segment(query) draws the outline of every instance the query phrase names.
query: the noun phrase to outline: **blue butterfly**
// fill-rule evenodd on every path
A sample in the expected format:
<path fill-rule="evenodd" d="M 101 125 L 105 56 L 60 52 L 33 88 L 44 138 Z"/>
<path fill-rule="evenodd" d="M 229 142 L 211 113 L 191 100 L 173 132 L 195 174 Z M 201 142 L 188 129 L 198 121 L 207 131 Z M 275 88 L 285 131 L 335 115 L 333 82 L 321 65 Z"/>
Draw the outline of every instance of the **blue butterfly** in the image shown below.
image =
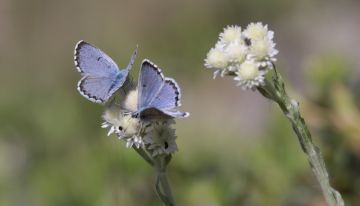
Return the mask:
<path fill-rule="evenodd" d="M 181 96 L 180 89 L 178 85 L 174 79 L 164 77 L 160 69 L 154 64 L 150 60 L 145 59 L 142 63 L 140 72 L 139 76 L 138 87 L 138 98 L 137 111 L 133 115 L 142 118 L 140 119 L 163 118 L 174 118 L 185 117 L 189 116 L 189 113 L 176 110 L 176 107 L 180 106 L 180 100 Z"/>
<path fill-rule="evenodd" d="M 112 95 L 120 88 L 124 85 L 129 73 L 129 71 L 134 63 L 137 52 L 137 49 L 135 49 L 131 57 L 130 61 L 128 65 L 124 70 L 120 70 L 116 63 L 108 56 L 104 52 L 92 45 L 82 40 L 76 44 L 74 53 L 74 57 L 75 65 L 77 69 L 82 75 L 82 79 L 78 82 L 78 86 L 77 88 L 81 95 L 93 102 L 98 103 L 103 103 L 107 102 Z"/>

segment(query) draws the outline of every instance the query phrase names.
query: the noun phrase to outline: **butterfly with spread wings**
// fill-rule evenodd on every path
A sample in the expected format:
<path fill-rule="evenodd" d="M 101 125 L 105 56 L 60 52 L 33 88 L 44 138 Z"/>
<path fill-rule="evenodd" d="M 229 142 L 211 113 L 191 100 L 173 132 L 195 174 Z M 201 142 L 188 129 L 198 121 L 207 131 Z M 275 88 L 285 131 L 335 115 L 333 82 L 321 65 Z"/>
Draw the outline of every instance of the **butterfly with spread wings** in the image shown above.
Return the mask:
<path fill-rule="evenodd" d="M 102 51 L 94 46 L 82 40 L 76 44 L 74 54 L 74 59 L 77 70 L 81 73 L 82 77 L 78 84 L 78 90 L 82 96 L 93 102 L 98 103 L 104 103 L 108 101 L 113 94 L 123 86 L 127 79 L 129 72 L 132 67 L 134 63 L 137 52 L 137 49 L 135 49 L 130 59 L 128 66 L 124 69 L 120 70 L 116 63 L 107 55 Z"/>
<path fill-rule="evenodd" d="M 165 77 L 164 76 L 160 68 L 150 61 L 145 58 L 142 63 L 139 75 L 138 86 L 137 85 L 138 93 L 138 97 L 137 110 L 132 114 L 141 118 L 141 119 L 162 118 L 180 118 L 189 116 L 189 113 L 185 112 L 181 112 L 176 109 L 178 107 L 182 104 L 180 103 L 181 93 L 180 88 L 174 79 Z"/>

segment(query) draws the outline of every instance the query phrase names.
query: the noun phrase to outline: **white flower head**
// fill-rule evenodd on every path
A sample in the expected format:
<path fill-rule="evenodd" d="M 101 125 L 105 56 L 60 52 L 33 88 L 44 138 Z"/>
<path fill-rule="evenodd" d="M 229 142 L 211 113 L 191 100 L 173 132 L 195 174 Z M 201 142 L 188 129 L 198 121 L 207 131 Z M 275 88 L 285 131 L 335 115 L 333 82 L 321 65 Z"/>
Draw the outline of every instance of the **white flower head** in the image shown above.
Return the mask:
<path fill-rule="evenodd" d="M 247 48 L 245 45 L 241 44 L 238 42 L 231 42 L 225 49 L 225 53 L 227 57 L 228 60 L 232 63 L 241 63 L 245 60 L 247 53 Z"/>
<path fill-rule="evenodd" d="M 111 108 L 106 109 L 102 117 L 103 117 L 104 121 L 101 126 L 103 128 L 109 128 L 109 130 L 107 134 L 107 136 L 109 136 L 117 131 L 117 125 L 119 125 L 121 120 L 121 117 L 120 110 L 114 107 L 109 107 Z"/>
<path fill-rule="evenodd" d="M 250 89 L 255 89 L 256 86 L 264 85 L 265 75 L 267 71 L 268 70 L 264 70 L 260 69 L 257 63 L 251 60 L 247 60 L 239 66 L 237 73 L 236 71 L 237 76 L 233 79 L 238 81 L 237 87 L 238 86 L 242 86 L 243 90 Z"/>
<path fill-rule="evenodd" d="M 266 39 L 272 40 L 275 32 L 268 30 L 268 25 L 264 25 L 260 22 L 256 22 L 258 23 L 250 23 L 244 31 L 243 33 L 246 39 L 247 38 L 251 40 L 251 41 L 255 40 Z"/>
<path fill-rule="evenodd" d="M 128 92 L 125 99 L 122 103 L 122 107 L 126 110 L 130 111 L 131 112 L 135 112 L 137 110 L 138 98 L 138 93 L 137 89 L 136 89 Z"/>
<path fill-rule="evenodd" d="M 237 42 L 241 43 L 242 41 L 242 36 L 241 27 L 240 27 L 236 25 L 230 25 L 232 26 L 227 26 L 221 34 L 220 32 L 220 41 L 221 43 L 226 45 L 232 42 Z"/>
<path fill-rule="evenodd" d="M 278 54 L 278 50 L 275 49 L 275 44 L 272 40 L 268 39 L 264 38 L 266 39 L 261 39 L 253 41 L 251 43 L 249 51 L 250 51 L 249 58 L 252 58 L 258 61 L 262 67 L 269 66 L 271 63 L 276 61 L 275 55 Z"/>
<path fill-rule="evenodd" d="M 126 137 L 133 136 L 137 134 L 140 128 L 140 124 L 141 124 L 139 119 L 134 117 L 130 114 L 123 116 L 122 120 L 118 126 L 119 131 L 118 136 L 121 137 Z"/>
<path fill-rule="evenodd" d="M 177 146 L 176 141 L 175 129 L 171 128 L 172 121 L 156 121 L 151 124 L 147 129 L 146 133 L 143 139 L 145 144 L 149 146 L 146 147 L 151 151 L 152 156 L 155 156 L 163 154 L 169 154 L 173 153 L 178 150 Z"/>
<path fill-rule="evenodd" d="M 227 57 L 222 49 L 218 46 L 217 47 L 210 49 L 205 60 L 205 67 L 212 69 L 225 69 L 228 63 L 228 61 Z"/>
<path fill-rule="evenodd" d="M 109 108 L 104 112 L 103 117 L 103 118 L 105 122 L 102 124 L 102 128 L 106 128 L 110 127 L 108 134 L 107 133 L 108 136 L 114 133 L 120 138 L 124 138 L 133 136 L 137 134 L 139 130 L 140 126 L 140 122 L 138 118 L 135 118 L 131 116 L 132 115 L 128 113 L 124 113 L 119 109 L 113 108 Z"/>
<path fill-rule="evenodd" d="M 267 25 L 263 25 L 260 21 L 256 23 L 250 23 L 242 33 L 240 26 L 227 26 L 220 35 L 220 40 L 216 43 L 214 48 L 209 51 L 205 60 L 205 67 L 212 69 L 215 69 L 214 78 L 218 75 L 222 77 L 226 75 L 233 75 L 235 71 L 238 75 L 235 79 L 239 81 L 239 85 L 241 85 L 245 88 L 253 88 L 263 83 L 264 81 L 264 75 L 268 70 L 273 68 L 273 64 L 276 60 L 275 56 L 279 53 L 275 48 L 275 43 L 273 42 L 274 32 L 269 30 Z M 245 69 L 241 70 L 238 68 L 249 67 L 249 65 L 253 65 L 258 69 L 254 70 Z M 253 76 L 254 74 L 255 77 L 248 78 L 248 75 Z"/>

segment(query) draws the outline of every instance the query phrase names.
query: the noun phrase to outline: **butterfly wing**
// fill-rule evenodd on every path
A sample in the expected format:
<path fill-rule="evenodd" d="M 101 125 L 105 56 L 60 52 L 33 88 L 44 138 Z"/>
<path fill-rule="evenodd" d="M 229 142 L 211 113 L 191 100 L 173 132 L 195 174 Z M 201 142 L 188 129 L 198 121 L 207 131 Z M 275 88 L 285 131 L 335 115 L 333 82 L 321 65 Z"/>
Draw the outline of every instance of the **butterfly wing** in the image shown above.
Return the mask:
<path fill-rule="evenodd" d="M 189 116 L 190 114 L 188 112 L 184 112 L 173 110 L 166 110 L 164 111 L 163 111 L 165 115 L 166 115 L 173 118 L 184 118 Z"/>
<path fill-rule="evenodd" d="M 146 60 L 143 60 L 142 65 L 140 71 L 138 85 L 139 94 L 138 101 L 138 110 L 150 106 L 151 101 L 155 98 L 157 94 L 160 90 L 164 82 L 163 83 L 164 78 L 162 73 L 160 69 L 154 64 L 148 60 L 144 59 Z"/>
<path fill-rule="evenodd" d="M 130 87 L 131 89 L 131 83 L 128 82 L 126 85 L 125 83 L 128 78 L 129 71 L 130 71 L 135 61 L 135 60 L 137 53 L 137 46 L 134 51 L 126 68 L 122 70 L 120 70 L 117 74 L 112 86 L 109 90 L 109 99 L 117 90 L 118 92 L 119 88 L 123 88 L 123 91 L 126 95 L 127 89 L 128 91 Z"/>
<path fill-rule="evenodd" d="M 139 112 L 140 116 L 138 116 L 142 119 L 165 119 L 180 118 L 184 118 L 189 116 L 189 113 L 175 110 L 162 110 L 157 108 L 151 107 L 150 108 L 146 108 Z"/>
<path fill-rule="evenodd" d="M 162 87 L 159 91 L 157 95 L 153 98 L 149 105 L 143 109 L 140 113 L 142 118 L 157 118 L 161 117 L 170 118 L 178 118 L 187 117 L 189 114 L 185 112 L 181 112 L 176 110 L 175 108 L 179 106 L 180 106 L 180 89 L 174 79 L 166 78 Z"/>
<path fill-rule="evenodd" d="M 148 60 L 144 60 L 142 66 L 140 75 L 140 79 L 139 83 L 138 88 L 140 88 L 139 93 L 139 103 L 138 108 L 141 118 L 157 117 L 161 116 L 166 118 L 173 118 L 184 117 L 188 116 L 188 113 L 184 113 L 179 111 L 175 111 L 176 107 L 180 106 L 180 89 L 175 80 L 168 78 L 164 78 L 163 74 L 159 68 Z"/>
<path fill-rule="evenodd" d="M 173 118 L 187 117 L 189 114 L 185 112 L 181 112 L 174 109 L 181 105 L 180 100 L 181 96 L 181 92 L 179 87 L 175 80 L 170 78 L 165 78 L 164 83 L 162 87 L 156 96 L 152 101 L 150 105 L 151 107 L 156 108 L 160 110 L 166 115 Z"/>
<path fill-rule="evenodd" d="M 74 55 L 75 64 L 78 70 L 84 76 L 78 83 L 78 90 L 83 96 L 91 101 L 98 103 L 103 103 L 107 101 L 120 87 L 122 87 L 126 80 L 129 72 L 134 62 L 137 53 L 137 49 L 134 51 L 127 68 L 123 70 L 119 70 L 117 65 L 112 59 L 99 49 L 90 44 L 84 41 L 80 41 L 76 44 L 75 51 L 75 57 Z"/>
<path fill-rule="evenodd" d="M 175 80 L 169 78 L 165 78 L 163 82 L 162 86 L 159 91 L 153 99 L 150 104 L 150 106 L 163 109 L 163 110 L 172 109 L 176 107 L 180 106 L 180 89 L 178 85 Z"/>
<path fill-rule="evenodd" d="M 104 77 L 98 77 L 84 76 L 78 83 L 78 90 L 82 96 L 83 96 L 93 102 L 98 103 L 103 103 L 107 101 L 110 97 L 111 92 L 113 85 L 112 80 L 108 78 Z"/>
<path fill-rule="evenodd" d="M 75 47 L 74 56 L 75 64 L 79 72 L 80 72 L 84 75 L 91 75 L 96 76 L 107 77 L 114 76 L 119 70 L 117 64 L 107 55 L 102 51 L 94 46 L 82 40 L 77 43 Z"/>

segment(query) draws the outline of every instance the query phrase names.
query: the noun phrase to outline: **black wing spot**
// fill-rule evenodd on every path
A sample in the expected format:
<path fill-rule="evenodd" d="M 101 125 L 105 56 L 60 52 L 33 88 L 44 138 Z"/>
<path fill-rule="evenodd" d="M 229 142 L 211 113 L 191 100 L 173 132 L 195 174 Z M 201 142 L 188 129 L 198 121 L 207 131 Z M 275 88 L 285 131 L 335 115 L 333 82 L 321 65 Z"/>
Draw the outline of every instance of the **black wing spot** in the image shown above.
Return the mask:
<path fill-rule="evenodd" d="M 99 57 L 98 56 L 97 61 L 101 61 L 99 60 L 103 57 Z"/>
<path fill-rule="evenodd" d="M 166 150 L 169 146 L 167 141 L 165 141 L 164 143 L 164 147 Z"/>
<path fill-rule="evenodd" d="M 148 85 L 145 84 L 143 84 L 142 87 L 144 88 Z"/>
<path fill-rule="evenodd" d="M 124 129 L 122 128 L 124 127 L 120 126 L 117 128 L 121 131 Z"/>

